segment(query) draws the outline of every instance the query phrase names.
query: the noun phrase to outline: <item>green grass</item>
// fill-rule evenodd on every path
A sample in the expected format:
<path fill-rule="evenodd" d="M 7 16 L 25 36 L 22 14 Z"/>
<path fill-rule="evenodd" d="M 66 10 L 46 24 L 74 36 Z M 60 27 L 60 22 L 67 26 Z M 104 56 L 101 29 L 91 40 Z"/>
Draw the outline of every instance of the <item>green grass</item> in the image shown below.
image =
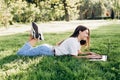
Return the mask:
<path fill-rule="evenodd" d="M 91 31 L 91 46 L 90 50 L 97 53 L 102 54 L 108 55 L 108 61 L 104 62 L 91 62 L 85 59 L 76 59 L 70 56 L 53 57 L 43 56 L 31 57 L 27 57 L 17 56 L 16 53 L 19 48 L 21 48 L 28 38 L 28 33 L 12 35 L 10 36 L 4 36 L 0 37 L 0 80 L 120 80 L 120 41 L 119 37 L 120 33 L 120 27 L 118 24 L 114 24 L 112 25 L 99 27 L 101 28 L 94 30 Z M 42 44 L 43 43 L 48 43 L 52 45 L 55 45 L 56 43 L 57 42 L 68 37 L 72 33 L 70 32 L 65 32 L 67 33 L 57 34 L 44 34 L 45 36 L 45 41 L 44 41 L 41 43 L 40 42 L 36 45 Z"/>

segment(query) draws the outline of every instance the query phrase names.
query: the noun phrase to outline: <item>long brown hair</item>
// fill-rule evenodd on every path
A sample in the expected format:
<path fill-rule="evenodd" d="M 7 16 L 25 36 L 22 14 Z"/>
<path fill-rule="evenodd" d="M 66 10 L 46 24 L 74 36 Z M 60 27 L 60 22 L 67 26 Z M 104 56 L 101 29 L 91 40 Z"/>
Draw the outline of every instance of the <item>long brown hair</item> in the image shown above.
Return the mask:
<path fill-rule="evenodd" d="M 83 31 L 82 32 L 86 30 L 88 30 L 88 36 L 87 40 L 81 40 L 80 43 L 82 45 L 84 45 L 88 47 L 90 46 L 90 30 L 86 27 L 82 25 L 81 25 L 77 26 L 77 27 L 74 31 L 72 35 L 69 37 L 78 37 L 79 33 L 79 31 Z"/>

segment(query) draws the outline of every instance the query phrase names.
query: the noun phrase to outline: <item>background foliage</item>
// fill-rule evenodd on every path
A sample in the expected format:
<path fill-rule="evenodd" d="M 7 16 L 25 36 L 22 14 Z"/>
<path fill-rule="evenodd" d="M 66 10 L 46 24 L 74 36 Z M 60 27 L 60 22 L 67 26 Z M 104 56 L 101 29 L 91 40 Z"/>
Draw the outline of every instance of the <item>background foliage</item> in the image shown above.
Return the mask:
<path fill-rule="evenodd" d="M 5 28 L 6 27 L 10 24 L 13 24 L 15 22 L 19 22 L 25 23 L 33 21 L 42 21 L 42 22 L 46 21 L 67 20 L 65 21 L 80 19 L 105 19 L 106 17 L 109 18 L 111 17 L 112 19 L 116 18 L 120 18 L 120 0 L 86 0 L 0 0 L 0 24 L 4 24 Z"/>

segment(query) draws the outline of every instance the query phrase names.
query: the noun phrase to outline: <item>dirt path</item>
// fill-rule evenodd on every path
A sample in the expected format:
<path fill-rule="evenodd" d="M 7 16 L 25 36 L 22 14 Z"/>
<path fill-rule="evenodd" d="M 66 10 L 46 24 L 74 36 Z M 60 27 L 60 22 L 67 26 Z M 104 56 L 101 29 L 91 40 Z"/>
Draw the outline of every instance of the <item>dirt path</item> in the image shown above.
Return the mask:
<path fill-rule="evenodd" d="M 79 20 L 75 21 L 71 21 L 69 22 L 61 21 L 57 21 L 45 23 L 37 23 L 40 28 L 43 32 L 44 33 L 57 33 L 69 31 L 73 30 L 79 25 L 84 25 L 91 29 L 95 29 L 99 27 L 99 26 L 111 24 L 116 23 L 120 23 L 120 20 L 113 20 L 115 21 L 109 20 Z M 13 34 L 27 32 L 25 31 L 30 31 L 31 28 L 31 24 L 16 24 L 9 26 L 9 28 L 8 29 L 2 28 L 0 28 L 0 36 L 9 35 Z"/>

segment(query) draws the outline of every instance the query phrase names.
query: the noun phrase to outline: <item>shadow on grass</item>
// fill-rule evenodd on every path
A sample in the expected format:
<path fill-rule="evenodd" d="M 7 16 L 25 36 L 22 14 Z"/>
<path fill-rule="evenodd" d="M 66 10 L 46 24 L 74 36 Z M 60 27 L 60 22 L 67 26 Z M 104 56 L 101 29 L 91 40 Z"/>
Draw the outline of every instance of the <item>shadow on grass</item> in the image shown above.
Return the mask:
<path fill-rule="evenodd" d="M 83 61 L 82 59 L 80 60 L 74 58 L 70 56 L 53 57 L 50 57 L 46 56 L 48 57 L 43 57 L 42 61 L 39 62 L 39 63 L 30 65 L 28 69 L 18 73 L 19 74 L 16 74 L 8 76 L 7 80 L 8 79 L 15 79 L 24 80 L 22 79 L 27 80 L 40 80 L 38 79 L 43 80 L 55 80 L 59 79 L 62 80 L 66 79 L 71 80 L 76 80 L 73 78 L 78 78 L 79 76 L 79 75 L 77 76 L 73 75 L 77 73 L 76 72 L 80 67 L 81 66 L 80 64 L 84 65 L 83 64 L 82 61 Z M 74 74 L 73 71 L 75 71 L 75 72 Z"/>
<path fill-rule="evenodd" d="M 10 55 L 5 57 L 1 59 L 0 60 L 0 64 L 1 66 L 5 64 L 10 63 L 16 60 L 23 59 L 21 60 L 27 61 L 29 59 L 33 59 L 39 56 L 33 57 L 20 56 L 15 54 L 14 55 Z"/>
<path fill-rule="evenodd" d="M 5 65 L 3 64 L 9 63 L 19 58 L 17 55 L 9 55 L 11 56 L 7 56 L 4 58 L 0 59 L 0 65 Z"/>

